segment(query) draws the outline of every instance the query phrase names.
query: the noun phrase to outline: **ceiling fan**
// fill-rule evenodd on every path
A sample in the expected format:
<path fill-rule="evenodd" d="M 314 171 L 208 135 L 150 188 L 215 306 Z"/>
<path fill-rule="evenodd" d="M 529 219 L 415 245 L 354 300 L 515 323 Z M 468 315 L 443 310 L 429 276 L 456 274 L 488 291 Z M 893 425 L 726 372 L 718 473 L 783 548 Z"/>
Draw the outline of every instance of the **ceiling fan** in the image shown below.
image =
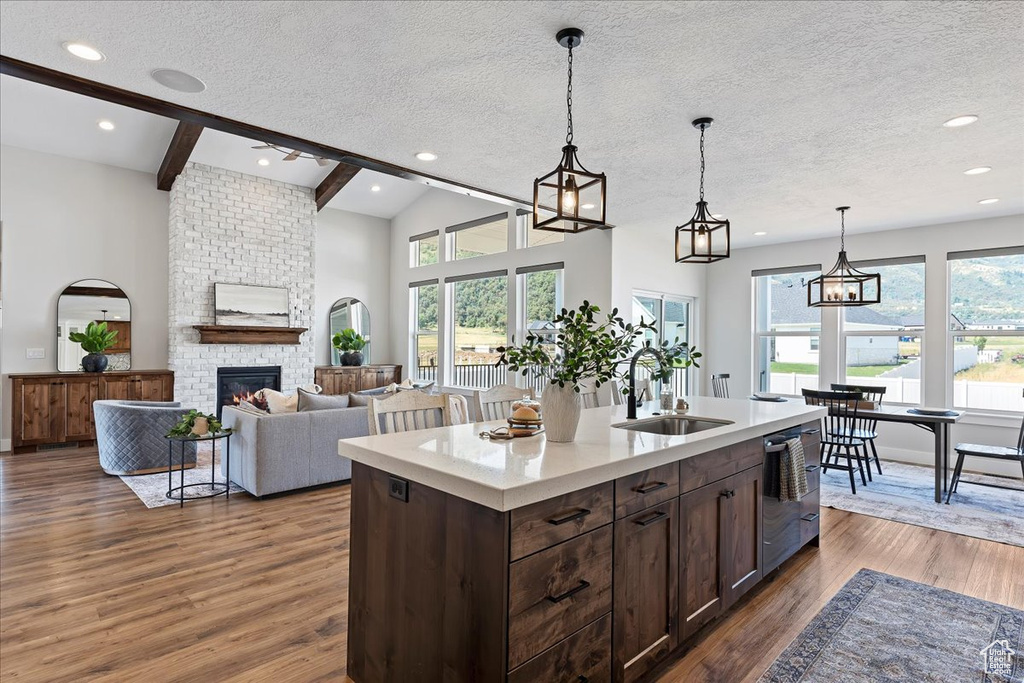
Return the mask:
<path fill-rule="evenodd" d="M 303 153 L 297 150 L 290 150 L 284 147 L 275 144 L 267 143 L 254 146 L 251 149 L 260 150 L 272 149 L 285 155 L 282 161 L 289 162 L 300 158 L 315 160 L 319 166 L 323 167 L 328 165 L 332 162 L 326 158 Z"/>

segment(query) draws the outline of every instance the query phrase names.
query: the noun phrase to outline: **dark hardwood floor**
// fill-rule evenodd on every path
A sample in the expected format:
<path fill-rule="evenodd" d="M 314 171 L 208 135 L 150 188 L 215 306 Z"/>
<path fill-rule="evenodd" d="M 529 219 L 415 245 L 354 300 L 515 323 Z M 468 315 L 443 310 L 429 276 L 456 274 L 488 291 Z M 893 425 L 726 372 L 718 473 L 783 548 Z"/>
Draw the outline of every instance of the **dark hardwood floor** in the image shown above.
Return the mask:
<path fill-rule="evenodd" d="M 0 679 L 7 681 L 147 681 L 296 681 L 345 681 L 349 490 L 345 485 L 256 500 L 245 495 L 148 510 L 119 479 L 101 473 L 94 449 L 0 456 Z M 1024 549 L 827 509 L 822 514 L 822 548 L 803 550 L 704 634 L 686 655 L 665 671 L 659 681 L 753 682 L 821 607 L 859 568 L 866 567 L 1024 609 Z"/>

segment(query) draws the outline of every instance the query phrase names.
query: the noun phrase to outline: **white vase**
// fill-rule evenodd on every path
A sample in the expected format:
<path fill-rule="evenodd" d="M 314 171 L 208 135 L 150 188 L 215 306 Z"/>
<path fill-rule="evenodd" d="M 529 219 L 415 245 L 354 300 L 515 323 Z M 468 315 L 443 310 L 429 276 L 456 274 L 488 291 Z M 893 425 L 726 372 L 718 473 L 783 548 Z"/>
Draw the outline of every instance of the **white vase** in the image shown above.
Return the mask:
<path fill-rule="evenodd" d="M 560 387 L 556 384 L 550 384 L 545 387 L 541 400 L 546 439 L 552 442 L 572 442 L 575 437 L 581 413 L 581 402 L 579 394 L 575 392 L 571 386 Z"/>

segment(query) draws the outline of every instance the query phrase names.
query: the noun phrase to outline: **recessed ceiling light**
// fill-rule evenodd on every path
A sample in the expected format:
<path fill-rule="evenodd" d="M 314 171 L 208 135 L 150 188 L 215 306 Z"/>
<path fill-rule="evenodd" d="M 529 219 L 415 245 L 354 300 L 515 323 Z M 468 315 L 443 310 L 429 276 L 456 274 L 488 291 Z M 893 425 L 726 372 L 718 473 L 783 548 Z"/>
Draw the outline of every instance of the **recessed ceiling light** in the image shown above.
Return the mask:
<path fill-rule="evenodd" d="M 768 233 L 764 231 L 759 231 L 757 232 L 753 232 L 754 236 L 764 236 Z"/>
<path fill-rule="evenodd" d="M 595 205 L 591 203 L 581 204 L 581 209 L 587 210 L 594 209 Z"/>
<path fill-rule="evenodd" d="M 962 127 L 973 123 L 977 121 L 979 117 L 976 115 L 961 115 L 963 116 L 958 116 L 946 121 L 942 125 L 945 127 Z"/>
<path fill-rule="evenodd" d="M 438 158 L 436 154 L 431 152 L 423 151 L 415 155 L 418 160 L 425 161 L 433 161 Z"/>
<path fill-rule="evenodd" d="M 181 92 L 192 93 L 198 93 L 206 90 L 206 84 L 199 79 L 186 73 L 177 70 L 169 69 L 157 69 L 151 72 L 151 77 L 160 84 L 171 89 Z"/>
<path fill-rule="evenodd" d="M 992 204 L 997 202 L 1000 200 L 997 198 L 989 198 L 978 201 L 978 203 L 983 205 Z"/>
<path fill-rule="evenodd" d="M 270 161 L 266 158 L 259 158 L 257 162 L 259 166 L 263 166 L 265 167 L 270 165 Z"/>
<path fill-rule="evenodd" d="M 108 120 L 100 120 L 97 125 L 101 129 L 105 131 L 111 131 L 115 129 L 115 124 Z"/>
<path fill-rule="evenodd" d="M 378 185 L 374 185 L 370 188 L 372 192 L 380 192 L 382 188 Z"/>
<path fill-rule="evenodd" d="M 123 317 L 119 315 L 115 315 L 114 314 L 113 319 L 118 320 L 119 320 Z"/>
<path fill-rule="evenodd" d="M 976 167 L 964 171 L 963 173 L 966 175 L 978 175 L 986 173 L 991 171 L 991 167 Z"/>
<path fill-rule="evenodd" d="M 86 44 L 77 42 L 67 42 L 62 45 L 69 53 L 81 59 L 88 61 L 101 61 L 105 60 L 105 55 L 98 50 Z"/>

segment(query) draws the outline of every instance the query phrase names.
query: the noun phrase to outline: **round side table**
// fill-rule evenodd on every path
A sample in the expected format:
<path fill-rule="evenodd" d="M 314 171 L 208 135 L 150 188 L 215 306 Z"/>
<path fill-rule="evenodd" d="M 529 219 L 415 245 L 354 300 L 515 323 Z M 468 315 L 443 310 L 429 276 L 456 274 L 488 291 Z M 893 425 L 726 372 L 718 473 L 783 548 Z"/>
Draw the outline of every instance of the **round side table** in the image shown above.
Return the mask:
<path fill-rule="evenodd" d="M 167 436 L 168 444 L 168 490 L 165 497 L 173 500 L 178 499 L 180 508 L 185 504 L 185 488 L 206 486 L 212 491 L 208 494 L 189 496 L 187 500 L 211 498 L 222 494 L 229 498 L 230 480 L 230 438 L 232 431 L 228 429 L 217 433 L 200 436 L 175 437 Z M 186 443 L 211 441 L 211 478 L 209 482 L 184 483 L 184 452 Z M 222 452 L 226 460 L 226 479 L 223 483 L 216 481 L 216 442 L 221 439 L 226 439 Z M 172 476 L 173 472 L 173 452 L 175 442 L 179 443 L 180 486 L 173 486 Z"/>

